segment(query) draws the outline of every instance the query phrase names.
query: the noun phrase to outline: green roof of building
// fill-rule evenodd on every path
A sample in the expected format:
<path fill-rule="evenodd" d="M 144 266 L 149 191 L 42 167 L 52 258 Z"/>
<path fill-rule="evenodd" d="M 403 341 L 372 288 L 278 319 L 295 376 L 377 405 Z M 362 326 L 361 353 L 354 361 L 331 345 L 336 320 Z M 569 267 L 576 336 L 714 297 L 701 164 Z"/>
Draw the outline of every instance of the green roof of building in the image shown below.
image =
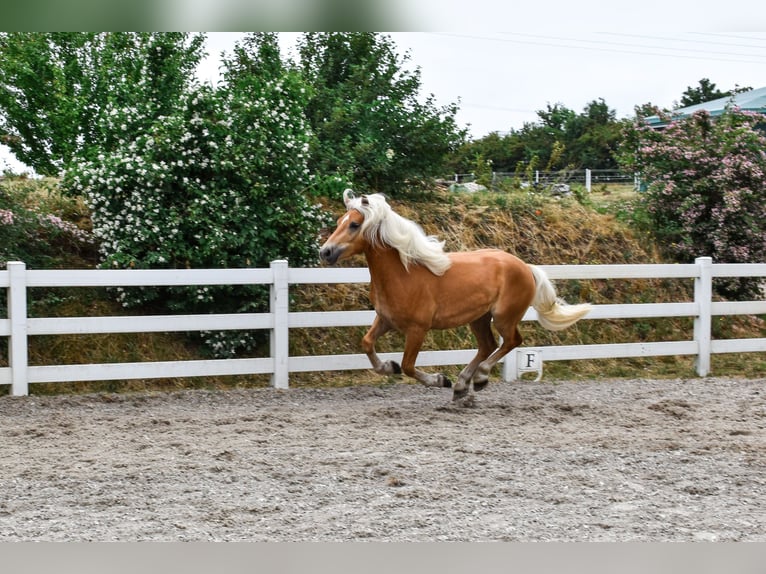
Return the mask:
<path fill-rule="evenodd" d="M 712 116 L 717 116 L 722 114 L 727 107 L 735 106 L 745 111 L 751 111 L 766 114 L 766 87 L 755 89 L 720 98 L 706 102 L 671 111 L 669 115 L 672 120 L 684 119 L 701 110 L 705 110 Z M 657 115 L 646 117 L 645 122 L 653 127 L 660 127 L 668 124 L 667 120 Z"/>

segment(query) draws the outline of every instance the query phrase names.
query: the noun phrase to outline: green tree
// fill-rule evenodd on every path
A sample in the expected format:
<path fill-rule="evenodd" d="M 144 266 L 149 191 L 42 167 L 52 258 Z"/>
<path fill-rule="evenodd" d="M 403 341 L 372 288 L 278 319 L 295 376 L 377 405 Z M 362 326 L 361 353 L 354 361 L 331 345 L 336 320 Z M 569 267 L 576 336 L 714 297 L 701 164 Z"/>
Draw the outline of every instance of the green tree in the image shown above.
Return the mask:
<path fill-rule="evenodd" d="M 400 58 L 390 37 L 375 33 L 308 33 L 299 42 L 300 68 L 306 82 L 311 89 L 311 98 L 306 109 L 307 118 L 314 134 L 310 164 L 312 171 L 321 174 L 337 174 L 349 178 L 359 189 L 383 191 L 393 195 L 405 184 L 411 185 L 442 172 L 446 155 L 454 150 L 464 139 L 466 133 L 455 124 L 456 105 L 437 107 L 432 95 L 421 101 L 418 96 L 421 88 L 420 69 L 405 70 L 409 55 Z"/>
<path fill-rule="evenodd" d="M 115 144 L 92 159 L 73 162 L 62 183 L 70 193 L 85 195 L 92 211 L 93 233 L 100 241 L 103 268 L 192 268 L 267 267 L 272 259 L 287 258 L 294 267 L 316 263 L 319 229 L 328 223 L 319 206 L 312 205 L 304 192 L 310 184 L 308 161 L 310 132 L 303 114 L 308 97 L 299 73 L 281 68 L 269 54 L 274 45 L 271 35 L 263 35 L 237 46 L 232 57 L 224 60 L 224 83 L 217 87 L 195 85 L 186 90 L 169 113 L 158 113 L 159 102 L 149 100 L 125 107 L 109 106 L 98 128 L 113 135 Z M 120 299 L 125 306 L 149 304 L 186 313 L 265 311 L 269 290 L 251 286 L 213 286 L 209 287 L 127 290 L 120 292 Z M 218 356 L 232 356 L 250 350 L 262 340 L 257 332 L 205 333 L 205 343 Z M 143 121 L 146 127 L 138 132 L 132 128 Z"/>
<path fill-rule="evenodd" d="M 614 155 L 622 138 L 621 125 L 616 119 L 616 113 L 600 98 L 591 102 L 578 114 L 559 103 L 549 104 L 537 113 L 539 120 L 535 122 L 527 122 L 520 130 L 513 130 L 502 136 L 495 132 L 477 140 L 465 143 L 449 158 L 448 166 L 454 173 L 464 173 L 471 170 L 476 157 L 481 157 L 492 162 L 493 170 L 501 172 L 513 172 L 519 164 L 528 165 L 534 158 L 537 166 L 589 168 L 596 169 L 614 169 L 618 166 Z"/>
<path fill-rule="evenodd" d="M 550 130 L 550 134 L 563 132 L 576 116 L 575 112 L 567 108 L 558 102 L 552 106 L 548 103 L 545 110 L 538 110 L 537 114 L 540 120 L 538 124 L 541 127 Z"/>
<path fill-rule="evenodd" d="M 465 142 L 449 155 L 445 167 L 445 174 L 454 173 L 468 173 L 472 171 L 478 157 L 485 161 L 491 161 L 493 171 L 500 172 L 512 172 L 523 156 L 524 152 L 523 144 L 516 138 L 510 138 L 497 132 L 492 132 L 482 138 Z"/>
<path fill-rule="evenodd" d="M 640 117 L 645 118 L 651 116 L 660 114 L 663 111 L 660 107 L 650 102 L 648 102 L 643 104 L 634 106 L 634 117 Z"/>
<path fill-rule="evenodd" d="M 679 103 L 681 108 L 702 103 L 731 95 L 731 92 L 723 92 L 716 88 L 716 84 L 712 82 L 707 78 L 703 78 L 699 81 L 699 85 L 695 87 L 689 87 L 685 90 Z"/>
<path fill-rule="evenodd" d="M 521 130 L 511 134 L 519 138 L 523 144 L 524 150 L 524 157 L 520 160 L 526 163 L 537 157 L 539 166 L 549 166 L 554 146 L 557 142 L 566 145 L 566 135 L 568 127 L 576 116 L 575 112 L 558 103 L 552 105 L 547 103 L 546 109 L 536 111 L 540 121 L 532 123 L 525 123 Z"/>
<path fill-rule="evenodd" d="M 107 109 L 118 109 L 153 102 L 154 117 L 135 117 L 136 124 L 129 126 L 136 131 L 144 129 L 157 117 L 171 112 L 186 89 L 193 81 L 195 69 L 203 54 L 204 35 L 177 33 L 0 33 L 0 140 L 10 148 L 18 160 L 44 175 L 59 175 L 76 156 L 92 159 L 100 152 L 112 150 L 118 144 L 115 134 L 101 130 L 103 117 Z"/>
<path fill-rule="evenodd" d="M 616 111 L 609 108 L 603 99 L 590 101 L 584 108 L 582 113 L 570 119 L 563 140 L 567 148 L 565 159 L 566 164 L 594 169 L 613 169 L 617 167 L 615 155 L 622 137 L 622 130 L 621 125 L 616 119 Z"/>
<path fill-rule="evenodd" d="M 231 56 L 224 55 L 223 61 L 225 77 L 230 84 L 241 82 L 247 83 L 252 81 L 254 77 L 266 79 L 278 77 L 285 72 L 285 65 L 282 58 L 277 33 L 269 32 L 249 33 L 244 39 L 236 43 Z"/>

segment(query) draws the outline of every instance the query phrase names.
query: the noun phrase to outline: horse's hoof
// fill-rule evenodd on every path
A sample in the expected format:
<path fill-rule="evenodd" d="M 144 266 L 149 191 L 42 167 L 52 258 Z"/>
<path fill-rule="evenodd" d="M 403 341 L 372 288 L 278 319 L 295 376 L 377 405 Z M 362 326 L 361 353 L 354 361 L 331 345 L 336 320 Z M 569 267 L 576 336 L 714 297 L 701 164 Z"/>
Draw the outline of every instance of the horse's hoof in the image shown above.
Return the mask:
<path fill-rule="evenodd" d="M 441 375 L 441 380 L 443 389 L 444 388 L 450 388 L 454 385 L 452 385 L 452 381 L 447 377 L 443 375 Z"/>
<path fill-rule="evenodd" d="M 489 382 L 488 380 L 478 382 L 474 382 L 473 385 L 475 391 L 479 391 L 483 390 L 487 387 Z"/>
<path fill-rule="evenodd" d="M 391 374 L 394 375 L 401 375 L 402 373 L 402 367 L 395 361 L 389 361 L 388 363 L 391 368 Z"/>
<path fill-rule="evenodd" d="M 456 390 L 458 389 L 453 390 L 453 394 L 452 401 L 455 402 L 461 401 L 463 399 L 469 394 L 469 388 L 466 387 L 465 389 L 461 390 Z"/>

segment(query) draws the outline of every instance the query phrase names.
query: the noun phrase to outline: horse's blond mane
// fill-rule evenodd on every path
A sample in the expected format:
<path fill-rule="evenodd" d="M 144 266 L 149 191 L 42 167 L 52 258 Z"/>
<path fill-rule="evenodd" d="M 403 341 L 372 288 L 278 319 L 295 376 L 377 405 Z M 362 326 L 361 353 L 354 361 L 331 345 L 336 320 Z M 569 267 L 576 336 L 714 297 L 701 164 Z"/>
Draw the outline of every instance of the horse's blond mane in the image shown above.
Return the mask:
<path fill-rule="evenodd" d="M 347 210 L 356 210 L 364 215 L 362 230 L 370 243 L 379 246 L 389 246 L 397 250 L 402 263 L 407 271 L 412 263 L 423 265 L 436 275 L 443 275 L 451 265 L 451 261 L 444 250 L 444 241 L 440 241 L 434 236 L 428 236 L 417 223 L 405 218 L 393 211 L 382 194 L 372 194 L 354 198 L 351 190 L 346 190 L 343 195 Z"/>

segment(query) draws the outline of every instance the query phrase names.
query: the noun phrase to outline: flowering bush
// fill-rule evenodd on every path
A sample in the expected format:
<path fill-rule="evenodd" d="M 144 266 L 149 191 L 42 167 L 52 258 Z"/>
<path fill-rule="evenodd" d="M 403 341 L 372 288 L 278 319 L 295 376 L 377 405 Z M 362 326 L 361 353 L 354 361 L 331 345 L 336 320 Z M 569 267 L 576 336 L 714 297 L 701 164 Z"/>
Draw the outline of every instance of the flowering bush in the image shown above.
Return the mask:
<path fill-rule="evenodd" d="M 111 131 L 116 142 L 115 151 L 99 155 L 96 161 L 83 161 L 68 169 L 62 185 L 71 193 L 86 195 L 92 212 L 93 230 L 100 243 L 102 266 L 112 268 L 192 268 L 267 267 L 272 259 L 288 258 L 293 266 L 315 262 L 319 228 L 326 223 L 319 206 L 312 206 L 303 193 L 310 181 L 306 162 L 310 135 L 304 124 L 302 109 L 306 100 L 298 77 L 287 74 L 272 81 L 254 77 L 233 87 L 195 87 L 184 96 L 174 112 L 160 116 L 147 130 L 136 131 L 142 120 L 153 115 L 151 109 L 111 108 L 102 129 Z M 261 287 L 210 287 L 120 290 L 119 297 L 125 306 L 154 302 L 173 311 L 190 313 L 263 311 L 268 302 L 268 290 Z M 230 356 L 253 347 L 259 340 L 251 333 L 206 333 L 206 342 L 217 356 Z"/>
<path fill-rule="evenodd" d="M 8 226 L 13 225 L 14 221 L 14 215 L 12 211 L 4 209 L 0 209 L 0 225 L 4 226 Z"/>
<path fill-rule="evenodd" d="M 689 119 L 671 122 L 663 131 L 652 130 L 640 119 L 627 129 L 622 160 L 623 165 L 638 172 L 647 183 L 646 205 L 655 233 L 667 250 L 682 261 L 706 254 L 718 262 L 763 262 L 766 258 L 766 136 L 758 126 L 763 124 L 763 116 L 732 108 L 714 120 L 706 111 L 697 112 Z M 752 281 L 732 281 L 720 286 L 726 295 L 752 295 L 756 286 Z"/>

